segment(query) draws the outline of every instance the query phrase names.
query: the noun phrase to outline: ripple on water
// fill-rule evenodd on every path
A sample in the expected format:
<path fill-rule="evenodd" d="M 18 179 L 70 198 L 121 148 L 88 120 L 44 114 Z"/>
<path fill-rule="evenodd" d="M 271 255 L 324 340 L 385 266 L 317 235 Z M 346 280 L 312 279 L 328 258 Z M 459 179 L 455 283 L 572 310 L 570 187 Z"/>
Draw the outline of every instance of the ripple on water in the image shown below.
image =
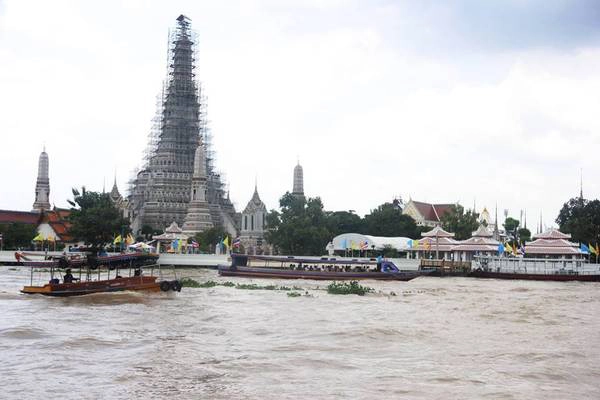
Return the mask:
<path fill-rule="evenodd" d="M 51 336 L 48 332 L 42 329 L 32 327 L 22 326 L 13 327 L 4 329 L 0 329 L 0 338 L 13 339 L 19 340 L 38 339 L 47 338 Z"/>

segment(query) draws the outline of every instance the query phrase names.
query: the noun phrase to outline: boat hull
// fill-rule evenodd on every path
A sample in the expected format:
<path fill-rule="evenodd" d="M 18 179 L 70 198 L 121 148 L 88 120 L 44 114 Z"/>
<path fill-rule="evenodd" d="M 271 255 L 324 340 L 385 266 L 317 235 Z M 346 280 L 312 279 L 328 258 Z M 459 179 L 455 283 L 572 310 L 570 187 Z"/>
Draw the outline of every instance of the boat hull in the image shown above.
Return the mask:
<path fill-rule="evenodd" d="M 555 281 L 575 281 L 596 282 L 600 282 L 600 275 L 594 274 L 539 274 L 517 273 L 482 271 L 473 271 L 467 276 L 478 278 L 500 279 L 519 280 Z"/>
<path fill-rule="evenodd" d="M 31 294 L 39 294 L 49 296 L 61 297 L 78 296 L 97 293 L 106 293 L 124 291 L 160 291 L 160 284 L 154 276 L 139 276 L 135 277 L 130 277 L 118 278 L 107 280 L 91 281 L 68 283 L 56 283 L 58 284 L 49 283 L 42 286 L 25 286 L 20 293 Z"/>
<path fill-rule="evenodd" d="M 285 279 L 335 280 L 380 280 L 409 281 L 421 275 L 419 272 L 402 272 L 394 273 L 372 272 L 338 272 L 322 271 L 290 270 L 270 268 L 237 267 L 233 268 L 220 266 L 218 271 L 221 276 L 245 277 L 258 278 Z"/>

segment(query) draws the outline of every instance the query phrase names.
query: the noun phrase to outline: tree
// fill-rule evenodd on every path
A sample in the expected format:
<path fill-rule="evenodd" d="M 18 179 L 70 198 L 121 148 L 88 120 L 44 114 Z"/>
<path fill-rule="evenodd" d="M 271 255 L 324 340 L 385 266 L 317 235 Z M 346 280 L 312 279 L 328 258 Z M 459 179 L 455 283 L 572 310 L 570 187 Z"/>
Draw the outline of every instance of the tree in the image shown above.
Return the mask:
<path fill-rule="evenodd" d="M 473 212 L 472 210 L 465 211 L 463 206 L 457 204 L 451 206 L 448 212 L 443 215 L 441 219 L 443 229 L 447 231 L 455 233 L 455 238 L 458 240 L 464 240 L 470 238 L 473 232 L 479 227 L 478 214 Z"/>
<path fill-rule="evenodd" d="M 531 240 L 531 233 L 529 229 L 525 228 L 521 228 L 519 229 L 518 230 L 518 236 L 521 243 L 528 242 Z"/>
<path fill-rule="evenodd" d="M 517 234 L 517 230 L 520 225 L 520 221 L 515 219 L 511 217 L 507 217 L 503 225 L 507 236 L 510 236 L 514 238 Z"/>
<path fill-rule="evenodd" d="M 589 201 L 582 198 L 572 198 L 566 203 L 562 207 L 555 222 L 559 225 L 560 230 L 566 233 L 571 233 L 573 241 L 588 244 L 594 244 L 600 242 L 600 200 L 595 200 Z"/>
<path fill-rule="evenodd" d="M 364 233 L 370 235 L 378 236 L 395 237 L 403 236 L 404 237 L 417 237 L 418 233 L 417 225 L 413 218 L 407 215 L 403 214 L 400 208 L 391 203 L 383 203 L 364 217 Z"/>
<path fill-rule="evenodd" d="M 83 186 L 80 193 L 76 188 L 72 189 L 73 196 L 73 200 L 67 200 L 72 207 L 69 220 L 72 224 L 69 233 L 75 238 L 82 241 L 91 247 L 92 251 L 96 251 L 109 243 L 112 243 L 114 235 L 119 234 L 123 237 L 130 232 L 129 222 L 114 205 L 110 198 L 108 193 L 101 193 L 88 191 Z"/>
<path fill-rule="evenodd" d="M 343 233 L 363 233 L 365 229 L 364 226 L 364 220 L 359 216 L 350 211 L 337 211 L 333 212 L 326 212 L 325 214 L 327 223 L 327 227 L 330 233 L 333 237 Z"/>
<path fill-rule="evenodd" d="M 29 248 L 32 244 L 32 240 L 37 234 L 37 229 L 34 224 L 16 223 L 12 223 L 10 224 L 6 224 L 0 225 L 0 233 L 2 233 L 3 239 L 3 248 L 6 249 Z"/>
<path fill-rule="evenodd" d="M 203 252 L 210 253 L 214 250 L 214 246 L 224 239 L 227 234 L 222 227 L 213 227 L 206 230 L 207 231 L 200 232 L 195 235 L 195 238 L 199 245 L 199 250 Z"/>
<path fill-rule="evenodd" d="M 331 236 L 326 224 L 326 216 L 323 210 L 323 205 L 320 198 L 307 198 L 286 192 L 280 199 L 280 211 L 272 210 L 267 216 L 267 231 L 264 238 L 276 247 L 280 253 L 298 255 L 320 255 L 324 253 L 327 244 Z"/>

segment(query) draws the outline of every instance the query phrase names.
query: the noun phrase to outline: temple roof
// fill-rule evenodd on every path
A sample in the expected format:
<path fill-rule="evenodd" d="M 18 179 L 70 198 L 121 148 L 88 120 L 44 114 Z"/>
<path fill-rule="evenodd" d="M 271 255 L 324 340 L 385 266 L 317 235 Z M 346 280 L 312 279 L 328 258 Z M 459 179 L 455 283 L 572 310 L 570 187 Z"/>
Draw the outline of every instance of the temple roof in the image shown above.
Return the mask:
<path fill-rule="evenodd" d="M 0 210 L 0 223 L 14 223 L 37 224 L 40 220 L 41 216 L 40 212 L 12 211 L 14 210 Z"/>
<path fill-rule="evenodd" d="M 255 190 L 251 199 L 248 203 L 246 207 L 243 212 L 243 214 L 251 214 L 257 211 L 267 212 L 266 206 L 265 205 L 260 198 L 257 190 L 257 186 L 255 184 Z"/>
<path fill-rule="evenodd" d="M 440 222 L 443 215 L 450 211 L 450 208 L 455 204 L 433 204 L 411 200 L 412 203 L 417 210 L 423 217 L 426 221 L 433 221 Z"/>

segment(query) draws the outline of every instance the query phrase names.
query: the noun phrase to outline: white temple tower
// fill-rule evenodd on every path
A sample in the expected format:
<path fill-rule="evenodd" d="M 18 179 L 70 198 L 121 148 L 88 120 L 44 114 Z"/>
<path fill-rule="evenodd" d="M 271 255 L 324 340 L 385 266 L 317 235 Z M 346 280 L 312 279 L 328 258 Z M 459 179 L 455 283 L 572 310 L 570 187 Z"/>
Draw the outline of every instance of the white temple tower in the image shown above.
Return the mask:
<path fill-rule="evenodd" d="M 293 189 L 292 194 L 298 196 L 304 196 L 303 183 L 303 170 L 302 166 L 298 163 L 294 170 L 293 185 Z"/>
<path fill-rule="evenodd" d="M 268 245 L 264 242 L 264 237 L 266 222 L 267 208 L 260 198 L 257 190 L 257 186 L 255 183 L 255 190 L 251 199 L 242 213 L 240 240 L 247 254 L 263 254 Z"/>
<path fill-rule="evenodd" d="M 205 154 L 205 149 L 201 140 L 195 152 L 194 165 L 194 171 L 192 177 L 190 201 L 184 223 L 182 228 L 184 232 L 193 234 L 204 231 L 213 227 L 209 206 L 206 198 L 207 186 L 206 161 Z"/>
<path fill-rule="evenodd" d="M 44 146 L 44 148 L 39 157 L 38 170 L 38 174 L 35 191 L 35 201 L 33 205 L 33 211 L 49 210 L 51 206 L 49 202 L 50 187 L 49 182 L 49 159 Z"/>

